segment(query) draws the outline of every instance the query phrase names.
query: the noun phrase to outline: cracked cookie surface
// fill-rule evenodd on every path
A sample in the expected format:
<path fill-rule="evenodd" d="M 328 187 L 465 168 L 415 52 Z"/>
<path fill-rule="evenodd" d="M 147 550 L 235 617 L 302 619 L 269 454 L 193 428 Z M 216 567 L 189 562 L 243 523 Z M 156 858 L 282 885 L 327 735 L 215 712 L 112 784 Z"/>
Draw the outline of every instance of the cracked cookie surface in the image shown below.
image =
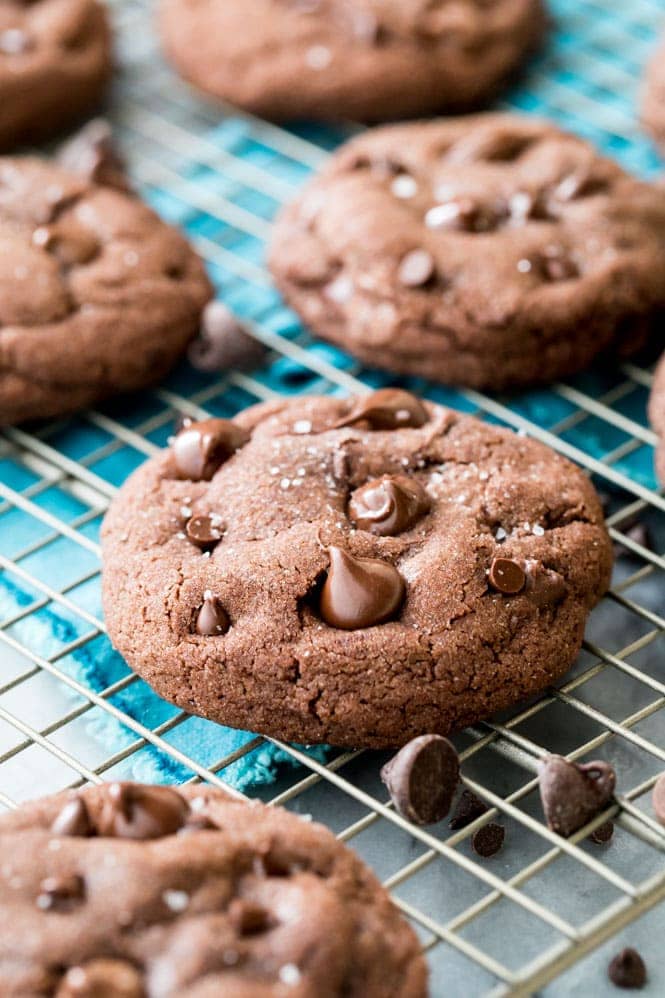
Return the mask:
<path fill-rule="evenodd" d="M 237 0 L 162 0 L 160 11 L 161 31 L 166 51 L 183 76 L 208 93 L 271 119 L 316 118 L 378 121 L 454 109 L 463 110 L 494 97 L 498 87 L 540 40 L 546 24 L 542 0 L 311 0 L 252 0 L 250 5 Z"/>
<path fill-rule="evenodd" d="M 247 409 L 230 424 L 215 419 L 180 432 L 171 447 L 135 471 L 113 502 L 102 529 L 105 617 L 113 644 L 160 695 L 186 709 L 225 724 L 299 742 L 374 747 L 398 745 L 423 732 L 447 734 L 541 690 L 568 669 L 578 653 L 588 612 L 607 588 L 612 551 L 595 491 L 581 471 L 539 443 L 392 389 L 353 401 L 318 396 L 271 402 Z"/>
<path fill-rule="evenodd" d="M 155 382 L 170 369 L 198 329 L 201 310 L 212 293 L 203 265 L 183 237 L 134 197 L 113 188 L 91 183 L 38 158 L 1 158 L 0 163 L 0 425 L 71 412 L 115 392 L 133 390 Z"/>
<path fill-rule="evenodd" d="M 342 147 L 276 223 L 269 262 L 280 290 L 311 329 L 368 363 L 453 384 L 499 389 L 555 380 L 582 370 L 597 357 L 639 350 L 661 318 L 665 299 L 665 200 L 657 188 L 633 178 L 581 140 L 536 119 L 494 114 L 452 120 L 388 127 L 363 134 Z"/>
<path fill-rule="evenodd" d="M 221 790 L 205 787 L 155 787 L 124 783 L 102 785 L 38 800 L 0 817 L 0 908 L 5 920 L 0 945 L 0 988 L 4 996 L 155 998 L 287 998 L 425 998 L 427 974 L 417 938 L 372 873 L 323 826 L 306 821 L 284 810 L 235 800 Z"/>
<path fill-rule="evenodd" d="M 93 0 L 0 0 L 0 148 L 4 149 L 40 139 L 75 121 L 94 107 L 101 96 L 111 74 L 112 63 L 110 26 L 104 5 Z"/>

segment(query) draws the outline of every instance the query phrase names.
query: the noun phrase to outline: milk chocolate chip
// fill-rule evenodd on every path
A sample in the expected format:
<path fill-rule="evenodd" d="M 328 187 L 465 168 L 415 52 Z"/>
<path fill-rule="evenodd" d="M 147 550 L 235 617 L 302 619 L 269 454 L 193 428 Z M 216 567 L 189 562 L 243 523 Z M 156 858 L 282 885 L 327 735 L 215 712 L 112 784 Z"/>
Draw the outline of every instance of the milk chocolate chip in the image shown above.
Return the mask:
<path fill-rule="evenodd" d="M 204 596 L 204 601 L 197 614 L 195 624 L 195 632 L 201 636 L 213 636 L 225 634 L 230 626 L 230 620 L 219 599 L 207 590 Z"/>
<path fill-rule="evenodd" d="M 349 500 L 348 511 L 350 519 L 360 529 L 369 531 L 380 536 L 393 536 L 411 528 L 418 519 L 429 509 L 430 501 L 424 489 L 417 480 L 404 476 L 387 476 L 371 481 L 354 492 Z"/>
<path fill-rule="evenodd" d="M 228 420 L 213 418 L 188 424 L 178 434 L 173 442 L 172 449 L 177 472 L 181 477 L 195 481 L 209 481 L 222 464 L 250 439 L 250 435 L 240 427 Z"/>
<path fill-rule="evenodd" d="M 92 823 L 84 800 L 77 796 L 68 801 L 62 808 L 51 825 L 51 833 L 57 836 L 89 836 L 94 834 L 94 827 Z"/>
<path fill-rule="evenodd" d="M 189 806 L 181 795 L 168 787 L 139 785 L 131 783 L 113 783 L 106 787 L 106 798 L 96 822 L 98 834 L 103 836 L 142 840 L 158 838 L 174 834 L 186 823 L 189 812 Z"/>
<path fill-rule="evenodd" d="M 558 755 L 549 755 L 539 766 L 540 794 L 547 823 L 552 830 L 565 837 L 570 836 L 594 817 L 611 799 L 615 786 L 615 773 L 610 765 L 601 761 L 595 761 L 585 764 L 576 764 Z"/>
<path fill-rule="evenodd" d="M 320 613 L 325 622 L 336 628 L 351 630 L 374 626 L 384 622 L 396 615 L 404 599 L 405 585 L 403 578 L 392 564 L 378 559 L 357 558 L 340 548 L 334 546 L 329 549 L 330 567 L 320 596 Z"/>
<path fill-rule="evenodd" d="M 459 761 L 456 750 L 448 740 L 438 735 L 429 734 L 417 737 L 405 745 L 396 756 L 381 769 L 381 778 L 389 790 L 394 806 L 401 815 L 416 824 L 421 825 L 433 824 L 443 819 L 448 813 L 459 778 Z"/>
<path fill-rule="evenodd" d="M 421 401 L 410 393 L 401 389 L 388 388 L 379 390 L 356 400 L 349 414 L 335 424 L 335 429 L 360 423 L 366 424 L 370 430 L 391 430 L 403 428 L 419 428 L 429 421 L 427 411 Z"/>
<path fill-rule="evenodd" d="M 520 564 L 514 560 L 502 557 L 498 557 L 493 560 L 489 572 L 489 582 L 492 588 L 505 595 L 516 595 L 524 589 L 526 582 L 526 575 Z"/>

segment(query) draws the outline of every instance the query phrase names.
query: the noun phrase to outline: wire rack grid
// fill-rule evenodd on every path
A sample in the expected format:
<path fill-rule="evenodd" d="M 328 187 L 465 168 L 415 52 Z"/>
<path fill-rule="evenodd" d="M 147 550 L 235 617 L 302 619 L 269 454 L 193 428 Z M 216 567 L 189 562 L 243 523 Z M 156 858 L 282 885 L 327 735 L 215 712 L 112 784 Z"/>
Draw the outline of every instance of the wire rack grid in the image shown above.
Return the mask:
<path fill-rule="evenodd" d="M 357 391 L 395 382 L 310 337 L 280 302 L 261 263 L 272 216 L 349 130 L 310 126 L 288 132 L 228 108 L 211 108 L 178 84 L 159 59 L 146 6 L 138 0 L 116 0 L 113 9 L 123 62 L 111 109 L 138 188 L 164 216 L 184 229 L 206 260 L 220 293 L 270 351 L 265 365 L 251 374 L 201 375 L 184 365 L 161 388 L 34 429 L 7 428 L 0 433 L 0 801 L 6 809 L 40 793 L 118 777 L 186 782 L 204 780 L 239 793 L 241 766 L 264 772 L 245 792 L 322 819 L 373 865 L 419 933 L 432 968 L 432 995 L 502 995 L 603 993 L 606 986 L 584 956 L 665 899 L 665 832 L 653 817 L 649 792 L 665 765 L 663 639 L 664 499 L 652 474 L 654 438 L 644 412 L 653 372 L 631 363 L 514 398 L 494 398 L 406 379 L 400 382 L 438 400 L 536 437 L 580 464 L 606 493 L 610 533 L 623 548 L 609 594 L 592 616 L 580 660 L 560 685 L 530 703 L 456 736 L 465 786 L 483 798 L 490 810 L 463 830 L 414 828 L 394 811 L 377 777 L 383 756 L 360 752 L 314 752 L 247 734 L 229 743 L 219 728 L 163 703 L 112 653 L 100 614 L 98 529 L 109 500 L 128 473 L 165 443 L 177 416 L 231 415 L 248 404 L 282 393 Z M 551 44 L 504 106 L 545 113 L 589 137 L 632 169 L 648 176 L 659 168 L 653 151 L 638 131 L 633 105 L 636 82 L 665 6 L 654 0 L 635 0 L 619 15 L 608 0 L 558 0 Z M 568 841 L 547 830 L 537 801 L 536 763 L 549 750 L 575 759 L 606 758 L 620 776 L 617 801 Z M 493 819 L 506 826 L 506 847 L 490 861 L 479 860 L 469 847 L 472 833 Z M 614 840 L 605 847 L 590 843 L 588 833 L 610 818 L 616 823 Z M 636 516 L 649 527 L 652 541 L 630 530 Z"/>

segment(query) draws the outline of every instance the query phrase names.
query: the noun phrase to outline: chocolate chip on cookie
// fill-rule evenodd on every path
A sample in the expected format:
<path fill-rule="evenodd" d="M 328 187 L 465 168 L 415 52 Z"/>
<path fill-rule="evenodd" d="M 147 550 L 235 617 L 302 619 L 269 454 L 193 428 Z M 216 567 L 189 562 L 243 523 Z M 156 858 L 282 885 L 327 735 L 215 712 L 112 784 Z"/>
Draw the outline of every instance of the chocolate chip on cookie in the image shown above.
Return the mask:
<path fill-rule="evenodd" d="M 401 389 L 387 389 L 360 398 L 308 397 L 274 399 L 227 420 L 185 424 L 169 447 L 133 475 L 115 497 L 102 529 L 105 617 L 114 645 L 157 692 L 187 710 L 229 725 L 303 743 L 395 748 L 422 734 L 445 735 L 535 693 L 560 677 L 577 656 L 586 616 L 607 587 L 612 553 L 598 499 L 585 475 L 540 443 L 419 399 Z"/>
<path fill-rule="evenodd" d="M 269 262 L 278 287 L 309 328 L 370 365 L 453 384 L 500 390 L 556 380 L 578 373 L 602 355 L 625 356 L 640 349 L 657 329 L 665 302 L 665 201 L 656 186 L 633 178 L 583 140 L 535 118 L 499 113 L 379 128 L 362 133 L 340 148 L 279 218 L 274 230 Z"/>
<path fill-rule="evenodd" d="M 382 768 L 381 777 L 388 789 L 395 807 L 400 814 L 417 825 L 433 824 L 442 820 L 448 813 L 459 778 L 459 761 L 456 750 L 448 740 L 437 735 L 422 735 L 408 742 L 393 759 Z"/>
<path fill-rule="evenodd" d="M 62 167 L 89 182 L 118 189 L 124 192 L 131 192 L 131 186 L 127 175 L 125 163 L 115 144 L 111 125 L 104 119 L 98 118 L 89 122 L 75 135 L 62 145 L 58 151 L 57 160 Z"/>
<path fill-rule="evenodd" d="M 0 107 L 4 108 L 0 122 L 0 147 L 6 149 L 45 138 L 77 120 L 95 106 L 107 85 L 112 67 L 110 24 L 104 5 L 93 0 L 31 0 L 31 2 L 3 3 L 0 27 Z"/>
<path fill-rule="evenodd" d="M 176 787 L 104 784 L 37 800 L 0 816 L 2 943 L 0 947 L 0 993 L 4 995 L 48 995 L 57 998 L 147 998 L 151 996 L 228 995 L 281 998 L 291 990 L 304 996 L 343 995 L 352 998 L 426 998 L 428 970 L 416 935 L 373 874 L 322 825 L 307 822 L 281 808 L 245 802 L 207 785 Z M 56 836 L 52 830 L 73 799 L 78 799 L 99 829 L 95 837 Z"/>
<path fill-rule="evenodd" d="M 584 764 L 577 764 L 557 755 L 549 755 L 539 766 L 539 782 L 541 798 L 548 826 L 562 836 L 568 837 L 588 822 L 611 800 L 615 786 L 615 773 L 610 765 L 600 760 Z"/>
<path fill-rule="evenodd" d="M 165 375 L 181 355 L 198 327 L 200 312 L 212 292 L 203 265 L 180 234 L 168 226 L 136 198 L 36 157 L 0 158 L 0 239 L 6 251 L 0 254 L 0 314 L 2 318 L 2 357 L 0 361 L 0 425 L 65 414 L 117 393 L 144 388 Z M 44 7 L 42 0 L 28 6 Z M 58 9 L 70 6 L 67 0 Z"/>
<path fill-rule="evenodd" d="M 438 110 L 467 109 L 495 96 L 498 88 L 544 34 L 546 20 L 542 0 L 498 0 L 479 6 L 476 0 L 459 0 L 455 3 L 422 4 L 421 0 L 383 0 L 379 5 L 368 0 L 311 2 L 275 0 L 253 0 L 249 6 L 238 0 L 204 0 L 194 5 L 181 0 L 162 0 L 160 12 L 161 32 L 167 53 L 183 76 L 213 96 L 271 119 L 314 118 L 375 121 L 430 114 Z"/>
<path fill-rule="evenodd" d="M 397 570 L 392 564 L 377 559 L 357 558 L 340 548 L 334 546 L 329 549 L 330 564 L 322 590 L 319 607 L 323 620 L 333 627 L 351 630 L 375 626 L 392 618 L 398 611 L 404 599 L 406 590 L 404 581 Z"/>

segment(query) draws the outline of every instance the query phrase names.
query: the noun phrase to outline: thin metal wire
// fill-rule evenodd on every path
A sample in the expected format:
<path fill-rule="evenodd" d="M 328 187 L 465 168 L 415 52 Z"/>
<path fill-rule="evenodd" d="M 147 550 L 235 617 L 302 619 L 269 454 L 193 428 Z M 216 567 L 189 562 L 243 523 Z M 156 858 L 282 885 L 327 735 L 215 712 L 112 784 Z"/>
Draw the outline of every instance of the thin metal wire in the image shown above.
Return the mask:
<path fill-rule="evenodd" d="M 272 740 L 297 766 L 294 777 L 272 794 L 271 803 L 297 807 L 319 787 L 356 806 L 338 837 L 356 846 L 375 827 L 408 836 L 419 850 L 383 879 L 403 911 L 423 930 L 423 946 L 432 960 L 443 945 L 489 975 L 491 995 L 527 995 L 547 983 L 615 932 L 665 898 L 665 870 L 638 880 L 612 867 L 611 854 L 586 851 L 587 835 L 610 817 L 638 848 L 661 857 L 665 849 L 665 833 L 643 805 L 658 773 L 648 773 L 569 840 L 562 840 L 545 826 L 532 802 L 537 789 L 536 765 L 548 750 L 533 737 L 535 720 L 556 709 L 588 727 L 568 755 L 577 760 L 619 744 L 636 753 L 645 765 L 663 766 L 665 750 L 650 738 L 644 725 L 665 707 L 665 684 L 640 666 L 640 656 L 663 637 L 665 617 L 642 599 L 643 587 L 665 570 L 665 557 L 626 535 L 624 528 L 636 514 L 663 518 L 665 497 L 625 471 L 627 459 L 656 442 L 654 433 L 626 403 L 652 385 L 652 372 L 632 364 L 623 364 L 620 381 L 597 398 L 573 383 L 553 385 L 552 392 L 569 410 L 556 424 L 545 428 L 506 402 L 470 390 L 462 394 L 467 408 L 543 441 L 613 487 L 620 504 L 607 521 L 613 538 L 631 552 L 640 567 L 616 581 L 606 599 L 637 628 L 623 649 L 604 648 L 595 637 L 583 645 L 588 660 L 573 676 L 503 722 L 489 722 L 469 730 L 460 753 L 465 785 L 483 798 L 489 809 L 466 828 L 450 834 L 412 827 L 385 798 L 365 789 L 364 775 L 376 772 L 374 757 L 360 751 L 339 753 L 325 763 L 299 748 Z M 177 414 L 200 416 L 226 392 L 236 391 L 256 400 L 272 398 L 276 390 L 256 375 L 232 373 L 190 394 L 169 386 L 150 392 L 146 418 L 125 424 L 123 412 L 94 410 L 79 418 L 95 442 L 79 460 L 64 452 L 59 442 L 67 423 L 54 421 L 32 433 L 15 427 L 0 434 L 0 459 L 26 470 L 32 478 L 24 488 L 0 480 L 0 532 L 4 517 L 20 515 L 33 528 L 9 555 L 0 554 L 0 573 L 28 593 L 24 601 L 0 616 L 0 647 L 21 665 L 0 686 L 0 805 L 15 806 L 4 777 L 21 757 L 36 749 L 59 765 L 53 788 L 97 781 L 150 750 L 174 766 L 186 782 L 203 780 L 226 788 L 225 770 L 272 742 L 258 735 L 208 765 L 178 747 L 176 735 L 190 720 L 179 710 L 148 725 L 120 706 L 143 684 L 132 674 L 123 674 L 99 689 L 69 674 L 67 660 L 105 639 L 104 621 L 78 599 L 82 589 L 99 586 L 99 551 L 94 529 L 117 488 L 101 469 L 125 454 L 150 457 Z M 192 101 L 156 59 L 142 3 L 115 0 L 117 23 L 129 42 L 118 120 L 138 184 L 169 193 L 191 217 L 201 212 L 219 223 L 215 235 L 194 231 L 193 240 L 205 259 L 241 284 L 267 294 L 271 283 L 264 269 L 237 249 L 238 240 L 266 240 L 270 222 L 236 193 L 258 194 L 277 205 L 292 196 L 296 184 L 271 168 L 271 155 L 309 169 L 322 164 L 326 153 L 314 143 L 232 109 L 226 111 L 268 155 L 257 163 L 213 138 L 220 111 Z M 249 330 L 271 350 L 274 361 L 293 364 L 319 378 L 321 391 L 354 392 L 368 390 L 360 364 L 339 368 L 324 354 L 312 351 L 306 335 L 283 336 L 274 323 L 279 305 L 264 298 L 249 320 Z M 537 955 L 510 967 L 467 934 L 479 921 L 508 905 L 534 919 L 545 933 Z M 539 879 L 565 862 L 574 876 L 588 875 L 608 893 L 603 909 L 581 922 L 564 916 L 539 896 Z M 497 817 L 510 823 L 511 835 L 539 845 L 519 868 L 504 879 L 470 855 L 467 845 L 476 831 Z M 444 919 L 418 900 L 419 875 L 442 865 L 472 886 L 476 896 Z M 571 115 L 590 114 L 598 125 L 618 135 L 633 133 L 636 124 L 613 106 L 605 107 L 564 79 L 554 86 L 548 77 L 550 92 Z M 60 740 L 76 723 L 96 715 L 122 730 L 124 742 L 88 764 Z M 67 706 L 43 722 L 24 717 L 21 694 L 43 677 L 69 693 Z M 606 689 L 618 680 L 632 683 L 644 699 L 619 720 L 597 705 L 598 682 Z M 521 774 L 514 789 L 501 794 L 474 775 L 487 752 L 496 754 Z M 62 584 L 46 582 L 34 565 L 56 545 L 63 545 L 71 562 L 82 566 Z M 48 612 L 76 622 L 76 628 L 45 651 L 30 626 Z M 600 458 L 585 446 L 584 428 L 595 419 L 622 440 Z M 604 22 L 589 63 L 592 73 L 603 69 L 602 46 L 613 44 L 613 27 Z M 654 10 L 646 0 L 637 0 L 629 13 L 636 30 L 651 26 Z M 76 501 L 78 512 L 65 520 L 48 502 L 52 489 Z M 224 183 L 200 186 L 189 171 L 192 166 L 214 172 Z M 616 66 L 606 79 L 625 84 L 627 73 Z M 607 9 L 597 0 L 591 5 L 601 13 Z"/>

